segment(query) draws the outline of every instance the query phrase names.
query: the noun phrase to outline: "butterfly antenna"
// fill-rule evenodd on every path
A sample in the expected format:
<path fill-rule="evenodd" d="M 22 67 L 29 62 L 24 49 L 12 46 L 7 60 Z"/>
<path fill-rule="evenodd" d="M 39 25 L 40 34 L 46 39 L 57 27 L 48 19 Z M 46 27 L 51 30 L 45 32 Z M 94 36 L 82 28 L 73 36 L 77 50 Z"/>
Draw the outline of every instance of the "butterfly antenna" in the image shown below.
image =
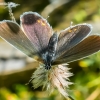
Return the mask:
<path fill-rule="evenodd" d="M 49 14 L 46 18 L 47 21 L 50 16 L 49 17 Z"/>
<path fill-rule="evenodd" d="M 12 2 L 7 2 L 9 3 L 0 3 L 0 5 L 5 5 L 6 7 L 7 9 L 8 7 L 9 14 L 12 20 L 12 21 L 16 22 L 15 18 L 12 12 L 12 8 L 14 8 L 20 5 Z"/>

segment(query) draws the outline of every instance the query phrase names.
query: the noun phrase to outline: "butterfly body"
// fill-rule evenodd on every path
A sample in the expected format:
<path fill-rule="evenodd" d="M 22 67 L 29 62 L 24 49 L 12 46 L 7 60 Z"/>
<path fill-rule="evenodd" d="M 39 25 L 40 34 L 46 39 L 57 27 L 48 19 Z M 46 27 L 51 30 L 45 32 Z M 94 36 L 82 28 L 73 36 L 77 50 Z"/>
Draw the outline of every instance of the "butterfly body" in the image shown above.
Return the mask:
<path fill-rule="evenodd" d="M 58 36 L 57 33 L 54 33 L 51 37 L 50 39 L 45 53 L 43 54 L 42 55 L 43 60 L 44 60 L 45 67 L 48 71 L 51 67 L 51 65 L 54 59 L 56 53 L 56 49 L 58 40 Z"/>

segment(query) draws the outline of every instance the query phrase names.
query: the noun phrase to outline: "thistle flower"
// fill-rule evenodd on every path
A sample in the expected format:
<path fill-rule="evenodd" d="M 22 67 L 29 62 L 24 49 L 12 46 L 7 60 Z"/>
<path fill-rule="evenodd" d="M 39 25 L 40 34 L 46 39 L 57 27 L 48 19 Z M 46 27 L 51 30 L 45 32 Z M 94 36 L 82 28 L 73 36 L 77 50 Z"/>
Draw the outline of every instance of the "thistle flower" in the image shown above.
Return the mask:
<path fill-rule="evenodd" d="M 46 70 L 44 66 L 40 65 L 39 69 L 38 67 L 37 69 L 33 74 L 31 78 L 31 82 L 32 80 L 33 86 L 34 88 L 38 88 L 39 86 L 43 86 L 43 88 L 45 88 L 51 93 L 54 88 L 57 88 L 60 93 L 65 97 L 68 97 L 68 92 L 67 94 L 66 89 L 69 88 L 67 87 L 73 83 L 71 82 L 69 82 L 69 77 L 73 75 L 73 74 L 69 72 L 69 68 L 68 68 L 64 65 L 60 65 L 52 66 L 50 70 Z"/>

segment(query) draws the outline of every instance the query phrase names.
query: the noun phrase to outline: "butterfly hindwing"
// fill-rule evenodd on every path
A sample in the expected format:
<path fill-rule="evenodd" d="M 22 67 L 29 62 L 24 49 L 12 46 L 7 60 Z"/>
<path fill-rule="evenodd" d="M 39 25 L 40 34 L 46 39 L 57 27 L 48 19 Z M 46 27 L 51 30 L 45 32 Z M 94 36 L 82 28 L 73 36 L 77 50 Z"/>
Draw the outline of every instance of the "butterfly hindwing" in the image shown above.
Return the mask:
<path fill-rule="evenodd" d="M 92 54 L 100 50 L 100 36 L 98 35 L 92 35 L 86 38 L 74 47 L 67 51 L 64 55 L 64 56 L 61 57 L 61 59 L 58 59 L 53 63 L 58 64 L 71 62 L 77 60 L 81 58 L 83 58 L 90 55 L 91 54 Z"/>

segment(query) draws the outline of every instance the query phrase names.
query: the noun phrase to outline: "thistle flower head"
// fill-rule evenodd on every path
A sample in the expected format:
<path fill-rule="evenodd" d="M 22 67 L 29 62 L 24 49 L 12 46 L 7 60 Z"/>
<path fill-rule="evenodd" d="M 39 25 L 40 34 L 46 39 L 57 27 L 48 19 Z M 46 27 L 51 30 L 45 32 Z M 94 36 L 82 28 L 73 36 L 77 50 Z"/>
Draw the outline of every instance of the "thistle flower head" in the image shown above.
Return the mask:
<path fill-rule="evenodd" d="M 69 82 L 69 77 L 72 76 L 72 73 L 69 72 L 69 68 L 65 67 L 64 65 L 60 65 L 52 66 L 50 70 L 46 70 L 45 67 L 44 67 L 40 65 L 40 67 L 33 73 L 32 80 L 33 86 L 34 88 L 38 88 L 39 86 L 43 86 L 43 88 L 45 88 L 51 92 L 53 92 L 51 91 L 55 88 L 57 88 L 60 93 L 65 97 L 68 97 L 68 93 L 66 92 L 66 88 L 67 90 L 68 86 L 72 84 L 72 82 Z"/>

